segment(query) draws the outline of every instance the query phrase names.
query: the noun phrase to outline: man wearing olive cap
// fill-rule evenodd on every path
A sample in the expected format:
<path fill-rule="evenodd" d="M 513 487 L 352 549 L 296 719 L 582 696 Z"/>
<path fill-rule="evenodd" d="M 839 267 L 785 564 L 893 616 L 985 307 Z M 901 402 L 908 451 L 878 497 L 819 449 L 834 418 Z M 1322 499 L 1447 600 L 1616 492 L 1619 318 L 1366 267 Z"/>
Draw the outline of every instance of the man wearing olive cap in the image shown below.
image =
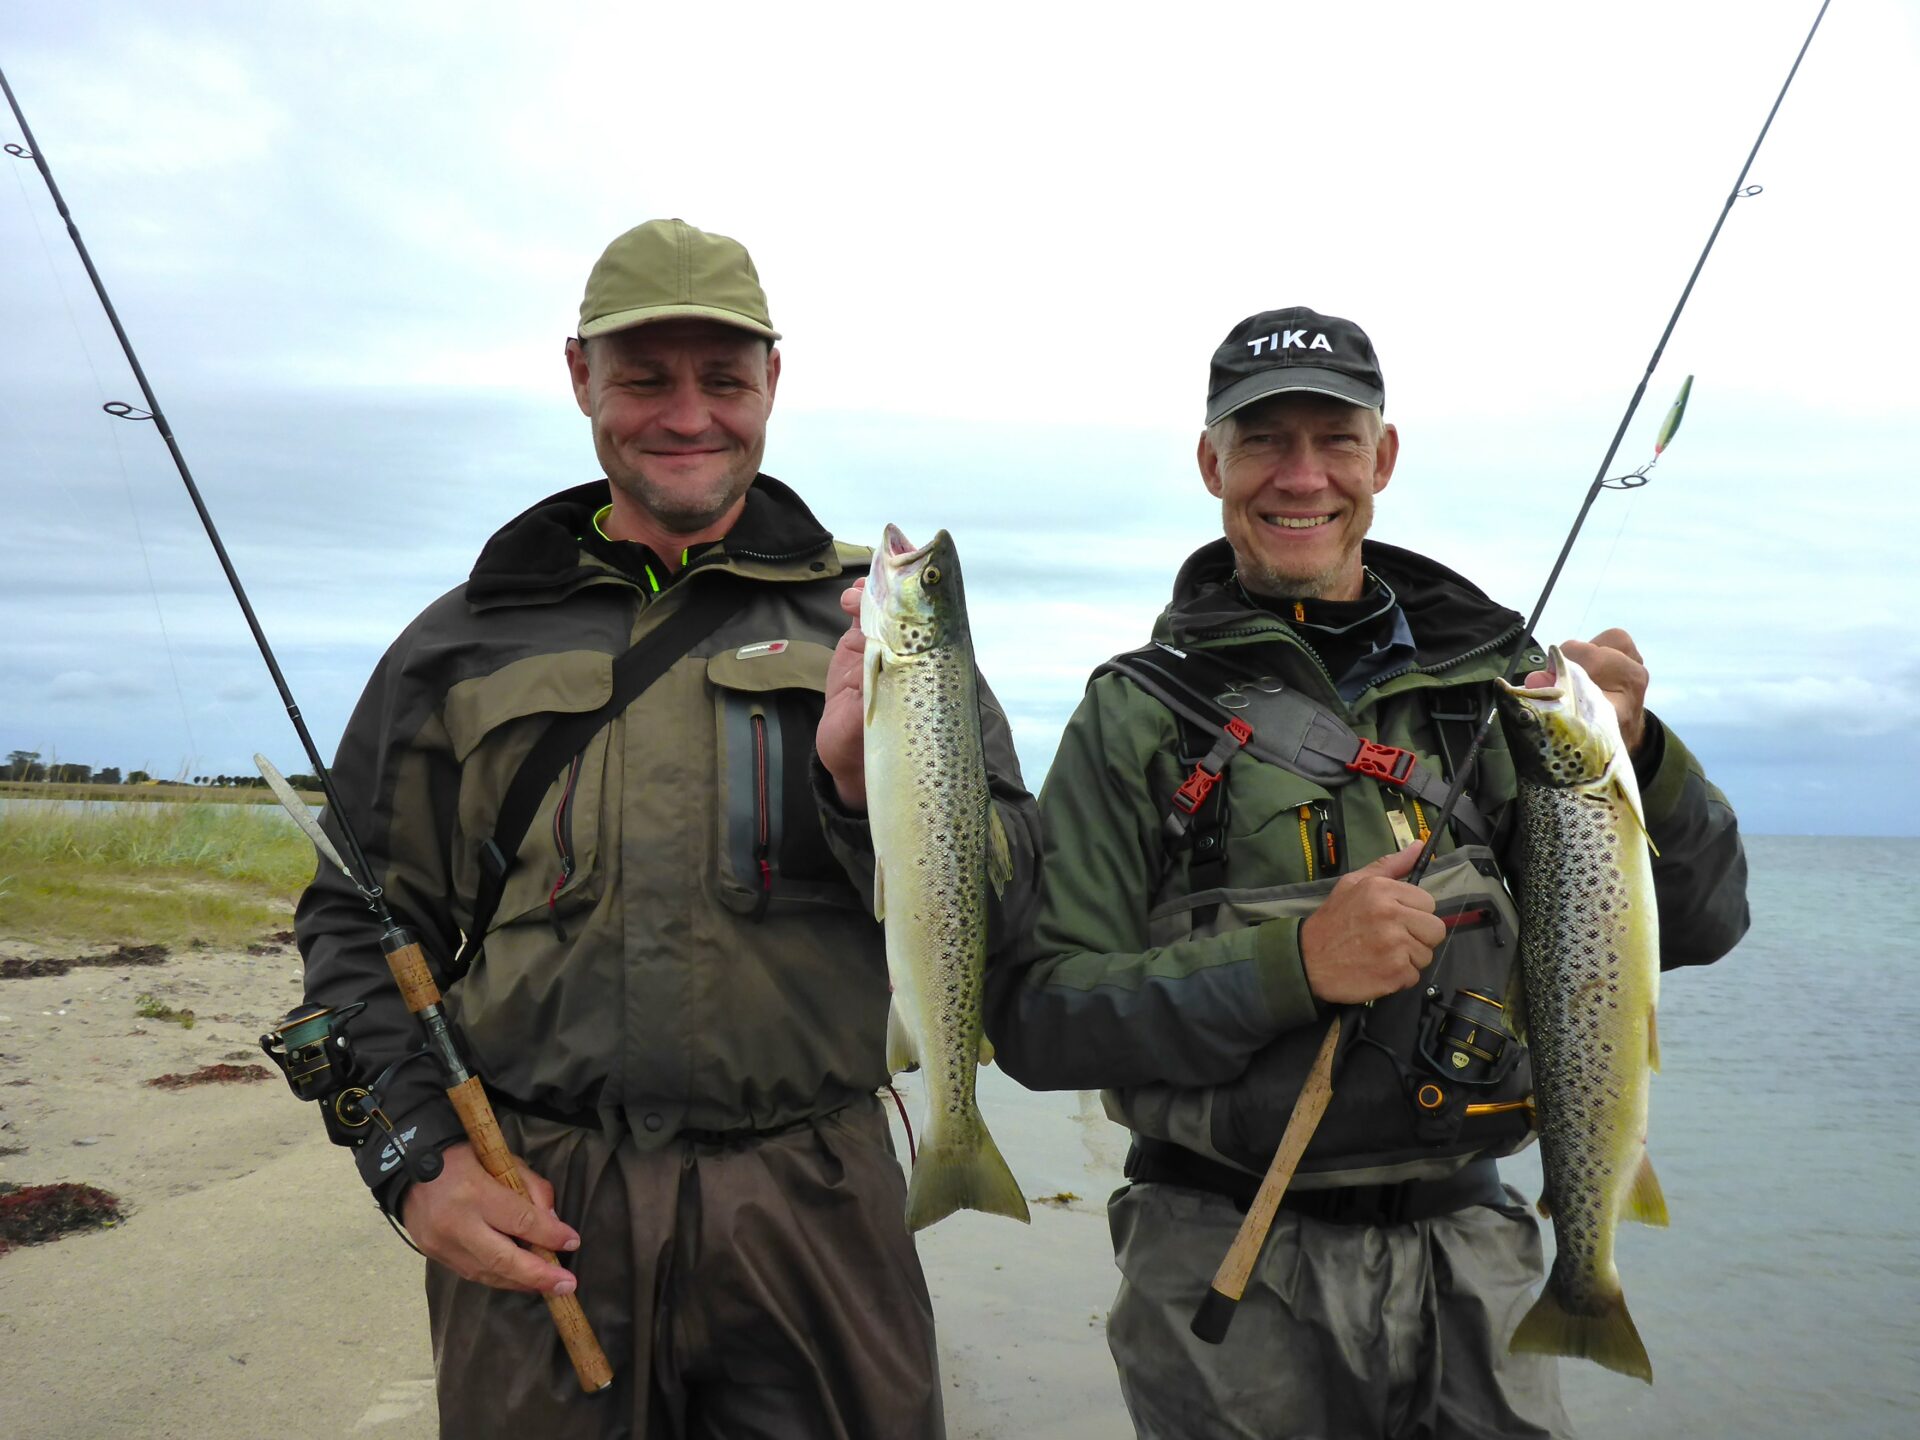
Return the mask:
<path fill-rule="evenodd" d="M 383 658 L 344 735 L 333 774 L 391 907 L 447 978 L 447 1005 L 529 1177 L 530 1205 L 481 1172 L 429 1067 L 405 1068 L 382 1087 L 383 1105 L 414 1152 L 440 1151 L 440 1177 L 416 1182 L 375 1144 L 359 1150 L 361 1173 L 425 1253 L 444 1435 L 939 1437 L 942 1425 L 930 1302 L 904 1219 L 904 1187 L 880 1111 L 888 989 L 864 803 L 858 628 L 848 625 L 869 552 L 833 540 L 792 490 L 759 470 L 782 359 L 755 267 L 739 243 L 672 220 L 649 222 L 615 239 L 593 269 L 565 362 L 604 477 L 545 498 L 493 535 L 465 583 L 421 614 Z M 366 1079 L 417 1043 L 360 898 L 337 875 L 320 874 L 298 910 L 309 1001 L 339 1009 L 364 1002 L 349 1039 Z M 1013 849 L 1015 876 L 992 915 L 996 937 L 1019 931 L 1031 909 L 1036 826 L 1001 710 L 983 690 L 982 727 L 994 793 Z M 574 1286 L 616 1374 L 611 1390 L 583 1396 L 535 1292 L 572 1293 Z M 570 1253 L 571 1267 L 544 1263 L 519 1242 Z"/>
<path fill-rule="evenodd" d="M 1215 351 L 1197 463 L 1225 534 L 1187 559 L 1148 647 L 1102 666 L 1067 728 L 1043 789 L 1042 900 L 1032 941 L 989 975 L 988 1031 L 1006 1070 L 1034 1088 L 1105 1088 L 1107 1112 L 1133 1133 L 1127 1178 L 1108 1208 L 1122 1282 L 1107 1327 L 1126 1402 L 1141 1437 L 1534 1437 L 1567 1432 L 1551 1359 L 1507 1352 L 1542 1272 L 1537 1226 L 1495 1163 L 1530 1140 L 1528 1056 L 1499 1018 L 1514 954 L 1515 767 L 1496 728 L 1420 888 L 1405 881 L 1499 675 L 1543 662 L 1518 616 L 1426 556 L 1364 538 L 1400 455 L 1372 342 L 1354 323 L 1298 307 L 1248 316 Z M 1648 674 L 1623 630 L 1563 646 L 1613 699 L 1640 783 L 1656 860 L 1662 966 L 1710 963 L 1746 929 L 1745 862 L 1732 812 L 1673 733 L 1643 707 Z M 1274 1153 L 1335 1007 L 1351 1007 L 1333 1098 L 1292 1181 L 1223 1344 L 1205 1344 L 1190 1328 Z"/>

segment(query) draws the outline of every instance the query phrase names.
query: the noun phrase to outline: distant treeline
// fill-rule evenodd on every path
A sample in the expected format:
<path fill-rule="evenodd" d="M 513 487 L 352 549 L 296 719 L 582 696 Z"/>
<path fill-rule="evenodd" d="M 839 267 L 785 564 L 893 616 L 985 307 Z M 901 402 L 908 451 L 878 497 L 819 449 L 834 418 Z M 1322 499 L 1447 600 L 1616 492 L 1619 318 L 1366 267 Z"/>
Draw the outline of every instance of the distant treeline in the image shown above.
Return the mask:
<path fill-rule="evenodd" d="M 0 775 L 0 780 L 29 783 L 40 782 L 58 784 L 197 786 L 213 788 L 265 788 L 266 782 L 259 774 L 182 776 L 158 779 L 145 770 L 135 769 L 123 773 L 119 767 L 94 768 L 83 764 L 42 762 L 40 752 L 12 750 Z M 294 774 L 287 777 L 292 786 L 299 791 L 318 791 L 321 787 L 317 776 Z"/>

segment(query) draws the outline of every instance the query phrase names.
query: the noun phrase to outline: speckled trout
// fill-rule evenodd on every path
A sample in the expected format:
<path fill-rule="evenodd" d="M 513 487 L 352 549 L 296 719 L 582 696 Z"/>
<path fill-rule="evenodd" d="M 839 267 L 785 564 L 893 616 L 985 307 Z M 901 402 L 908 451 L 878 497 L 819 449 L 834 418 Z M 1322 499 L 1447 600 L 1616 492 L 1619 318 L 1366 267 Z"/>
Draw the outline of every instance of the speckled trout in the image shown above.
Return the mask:
<path fill-rule="evenodd" d="M 1540 1208 L 1553 1219 L 1557 1252 L 1543 1293 L 1520 1323 L 1510 1349 L 1582 1357 L 1652 1383 L 1651 1363 L 1626 1305 L 1614 1259 L 1614 1232 L 1621 1217 L 1665 1226 L 1667 1207 L 1645 1150 L 1650 1072 L 1657 1069 L 1658 934 L 1649 844 L 1637 782 L 1610 702 L 1593 680 L 1555 647 L 1549 654 L 1554 683 L 1534 689 L 1505 686 L 1499 702 L 1519 780 L 1521 853 L 1521 954 L 1525 1025 L 1532 1059 L 1546 1192 Z"/>
<path fill-rule="evenodd" d="M 976 1069 L 983 1057 L 981 1002 L 987 947 L 988 886 L 999 893 L 1012 873 L 1007 837 L 991 801 L 981 736 L 976 676 L 958 555 L 945 530 L 917 550 L 890 524 L 872 564 L 860 611 L 866 643 L 863 677 L 866 797 L 875 855 L 875 913 L 883 922 L 893 1001 L 887 1041 L 889 1069 L 923 1068 L 928 1110 L 907 1196 L 907 1224 L 917 1231 L 964 1207 L 1030 1220 L 1025 1198 L 984 1124 L 975 1097 Z"/>

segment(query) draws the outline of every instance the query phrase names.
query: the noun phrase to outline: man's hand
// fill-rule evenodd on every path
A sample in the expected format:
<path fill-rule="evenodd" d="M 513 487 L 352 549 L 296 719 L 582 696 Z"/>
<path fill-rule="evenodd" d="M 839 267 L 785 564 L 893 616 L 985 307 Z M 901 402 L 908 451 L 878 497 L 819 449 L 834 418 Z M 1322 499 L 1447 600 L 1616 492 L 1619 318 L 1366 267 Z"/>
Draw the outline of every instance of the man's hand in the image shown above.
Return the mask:
<path fill-rule="evenodd" d="M 1339 879 L 1319 908 L 1302 923 L 1299 942 L 1310 990 L 1317 999 L 1334 1005 L 1367 1002 L 1414 986 L 1446 935 L 1445 925 L 1434 915 L 1435 901 L 1429 893 L 1400 879 L 1411 871 L 1422 847 L 1416 842 L 1396 854 L 1385 856 Z"/>
<path fill-rule="evenodd" d="M 1608 697 L 1618 716 L 1622 737 L 1630 756 L 1638 753 L 1645 737 L 1645 698 L 1649 677 L 1643 659 L 1629 633 L 1614 627 L 1595 636 L 1591 642 L 1567 641 L 1560 646 L 1563 654 L 1580 665 Z M 1528 686 L 1551 683 L 1548 672 L 1536 671 L 1527 678 Z"/>
<path fill-rule="evenodd" d="M 840 607 L 851 617 L 848 630 L 840 637 L 830 663 L 822 717 L 816 732 L 816 750 L 834 782 L 839 802 L 853 813 L 866 812 L 862 675 L 866 639 L 858 623 L 863 582 L 846 589 L 840 596 Z"/>
<path fill-rule="evenodd" d="M 552 1212 L 552 1185 L 515 1159 L 530 1196 L 524 1199 L 491 1177 L 480 1164 L 469 1142 L 461 1142 L 443 1151 L 443 1173 L 431 1182 L 414 1184 L 402 1200 L 402 1222 L 421 1252 L 464 1277 L 499 1289 L 570 1295 L 576 1287 L 575 1277 L 560 1266 L 549 1264 L 514 1242 L 516 1238 L 557 1251 L 578 1249 L 579 1236 Z"/>

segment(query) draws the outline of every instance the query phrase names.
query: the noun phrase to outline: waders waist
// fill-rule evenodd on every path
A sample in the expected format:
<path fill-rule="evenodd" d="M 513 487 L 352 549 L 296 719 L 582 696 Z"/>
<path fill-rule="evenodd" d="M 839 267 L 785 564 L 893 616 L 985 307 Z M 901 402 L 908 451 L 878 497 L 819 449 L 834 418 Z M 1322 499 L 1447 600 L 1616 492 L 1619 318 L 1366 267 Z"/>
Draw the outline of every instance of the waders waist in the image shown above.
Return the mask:
<path fill-rule="evenodd" d="M 681 1128 L 672 1137 L 696 1145 L 721 1148 L 748 1144 L 804 1130 L 848 1108 L 844 1105 L 782 1125 L 763 1129 L 743 1128 L 720 1131 Z M 592 1108 L 565 1109 L 517 1098 L 493 1088 L 490 1092 L 495 1108 L 564 1125 L 601 1131 L 604 1127 L 604 1112 Z M 612 1113 L 617 1121 L 616 1131 L 641 1128 L 645 1120 L 622 1107 L 614 1107 Z M 654 1130 L 659 1126 L 645 1125 L 645 1129 Z"/>
<path fill-rule="evenodd" d="M 1493 1158 L 1474 1159 L 1455 1174 L 1439 1179 L 1310 1190 L 1289 1189 L 1280 1200 L 1280 1208 L 1328 1223 L 1352 1225 L 1406 1225 L 1477 1205 L 1505 1203 L 1506 1196 Z M 1260 1178 L 1203 1157 L 1177 1144 L 1137 1137 L 1124 1168 L 1128 1179 L 1136 1183 L 1166 1183 L 1224 1196 L 1245 1212 L 1259 1189 Z"/>

